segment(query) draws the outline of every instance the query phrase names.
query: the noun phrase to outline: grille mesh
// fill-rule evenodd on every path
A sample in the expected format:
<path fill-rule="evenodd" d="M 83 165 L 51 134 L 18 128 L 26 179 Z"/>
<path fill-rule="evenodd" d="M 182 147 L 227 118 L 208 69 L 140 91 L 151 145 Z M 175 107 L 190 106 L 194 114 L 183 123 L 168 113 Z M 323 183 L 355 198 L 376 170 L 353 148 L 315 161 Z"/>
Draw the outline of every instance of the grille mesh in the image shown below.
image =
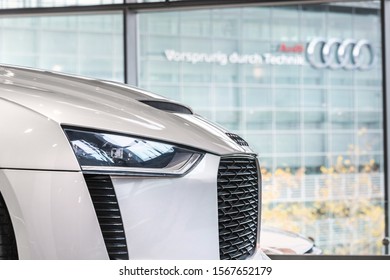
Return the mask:
<path fill-rule="evenodd" d="M 253 254 L 256 246 L 259 211 L 259 181 L 258 170 L 255 158 L 243 157 L 232 157 L 228 158 L 222 158 L 220 162 L 218 174 L 218 207 L 220 259 L 244 259 Z"/>
<path fill-rule="evenodd" d="M 0 192 L 0 260 L 18 260 L 18 254 L 16 240 L 15 235 L 10 216 L 3 197 Z"/>
<path fill-rule="evenodd" d="M 97 216 L 106 246 L 108 254 L 111 260 L 128 260 L 129 258 L 127 246 L 121 214 L 115 192 L 110 177 L 106 175 L 89 175 L 85 174 L 84 176 L 88 187 Z"/>

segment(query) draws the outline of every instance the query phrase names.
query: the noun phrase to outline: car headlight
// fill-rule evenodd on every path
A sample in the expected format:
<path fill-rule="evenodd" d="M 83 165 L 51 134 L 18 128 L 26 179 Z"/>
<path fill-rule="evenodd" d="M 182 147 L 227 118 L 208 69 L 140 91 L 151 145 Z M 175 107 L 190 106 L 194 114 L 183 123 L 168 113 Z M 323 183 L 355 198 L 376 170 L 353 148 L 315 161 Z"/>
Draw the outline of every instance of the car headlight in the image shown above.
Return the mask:
<path fill-rule="evenodd" d="M 182 176 L 192 169 L 203 157 L 203 153 L 174 145 L 153 140 L 149 140 L 138 137 L 126 136 L 105 132 L 91 131 L 74 128 L 63 128 L 70 142 L 77 159 L 84 173 L 101 173 L 117 175 L 148 176 Z"/>

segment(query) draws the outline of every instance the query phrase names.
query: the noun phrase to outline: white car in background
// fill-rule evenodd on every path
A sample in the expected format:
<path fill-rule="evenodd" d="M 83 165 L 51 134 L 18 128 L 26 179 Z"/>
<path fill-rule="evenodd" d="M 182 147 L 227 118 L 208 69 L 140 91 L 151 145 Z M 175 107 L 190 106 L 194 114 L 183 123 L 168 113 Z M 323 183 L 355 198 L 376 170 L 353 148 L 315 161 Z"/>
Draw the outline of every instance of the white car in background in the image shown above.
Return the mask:
<path fill-rule="evenodd" d="M 261 231 L 261 250 L 268 255 L 322 255 L 322 250 L 315 245 L 314 239 L 305 237 L 299 234 L 288 231 L 266 226 L 262 226 Z"/>
<path fill-rule="evenodd" d="M 190 108 L 136 88 L 120 84 L 25 68 L 1 66 L 0 74 L 0 258 L 9 259 L 257 259 L 267 258 L 259 248 L 260 229 L 261 179 L 256 155 L 242 138 L 210 123 L 192 112 Z"/>

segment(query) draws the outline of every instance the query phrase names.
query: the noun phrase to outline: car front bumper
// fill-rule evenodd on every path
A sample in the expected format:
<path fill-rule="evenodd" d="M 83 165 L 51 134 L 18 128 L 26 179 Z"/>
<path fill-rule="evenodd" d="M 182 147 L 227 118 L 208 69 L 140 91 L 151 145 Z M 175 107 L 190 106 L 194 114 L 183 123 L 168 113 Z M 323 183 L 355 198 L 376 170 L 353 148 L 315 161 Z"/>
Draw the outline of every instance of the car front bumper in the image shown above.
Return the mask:
<path fill-rule="evenodd" d="M 220 157 L 212 154 L 206 154 L 200 163 L 186 176 L 175 178 L 151 178 L 112 176 L 111 180 L 115 191 L 122 218 L 128 251 L 129 259 L 219 259 L 218 207 L 217 188 L 217 176 Z M 0 173 L 0 190 L 8 203 L 9 210 L 16 235 L 19 257 L 23 259 L 109 259 L 105 242 L 84 176 L 82 172 L 38 170 L 20 170 L 2 169 Z M 258 248 L 249 259 L 261 259 L 268 258 Z"/>

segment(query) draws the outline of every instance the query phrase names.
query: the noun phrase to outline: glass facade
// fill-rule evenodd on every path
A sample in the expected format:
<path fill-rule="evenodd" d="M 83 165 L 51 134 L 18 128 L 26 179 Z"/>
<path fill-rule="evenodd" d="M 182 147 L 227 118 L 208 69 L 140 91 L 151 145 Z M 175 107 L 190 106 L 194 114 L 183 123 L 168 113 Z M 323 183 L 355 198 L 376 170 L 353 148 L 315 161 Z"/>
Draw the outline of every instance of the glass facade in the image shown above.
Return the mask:
<path fill-rule="evenodd" d="M 0 62 L 5 63 L 33 67 L 111 80 L 124 81 L 123 34 L 123 20 L 121 12 L 109 12 L 111 13 L 87 14 L 70 14 L 46 16 L 0 17 Z"/>
<path fill-rule="evenodd" d="M 287 229 L 313 238 L 325 254 L 383 254 L 381 242 L 385 234 L 384 199 L 383 105 L 380 10 L 378 0 L 355 3 L 334 3 L 327 5 L 294 5 L 286 7 L 243 7 L 128 14 L 132 19 L 137 18 L 137 41 L 127 42 L 129 48 L 137 49 L 138 86 L 191 106 L 196 112 L 238 134 L 247 140 L 260 157 L 263 177 L 263 225 Z M 125 81 L 124 14 L 121 5 L 117 11 L 74 13 L 0 16 L 0 62 L 77 74 L 109 80 Z M 0 8 L 25 8 L 115 4 L 157 1 L 125 0 L 38 0 L 0 1 Z M 132 72 L 137 66 L 127 65 Z"/>
<path fill-rule="evenodd" d="M 326 254 L 381 254 L 384 231 L 384 211 L 382 100 L 381 48 L 379 7 L 343 7 L 331 5 L 216 9 L 139 14 L 139 86 L 164 95 L 169 98 L 189 104 L 195 111 L 243 136 L 260 155 L 264 182 L 263 225 L 281 227 L 313 237 Z M 362 45 L 358 58 L 353 57 L 357 45 Z M 315 46 L 311 59 L 309 44 Z M 344 47 L 346 55 L 341 58 L 339 53 Z M 326 54 L 326 43 L 330 50 Z"/>

